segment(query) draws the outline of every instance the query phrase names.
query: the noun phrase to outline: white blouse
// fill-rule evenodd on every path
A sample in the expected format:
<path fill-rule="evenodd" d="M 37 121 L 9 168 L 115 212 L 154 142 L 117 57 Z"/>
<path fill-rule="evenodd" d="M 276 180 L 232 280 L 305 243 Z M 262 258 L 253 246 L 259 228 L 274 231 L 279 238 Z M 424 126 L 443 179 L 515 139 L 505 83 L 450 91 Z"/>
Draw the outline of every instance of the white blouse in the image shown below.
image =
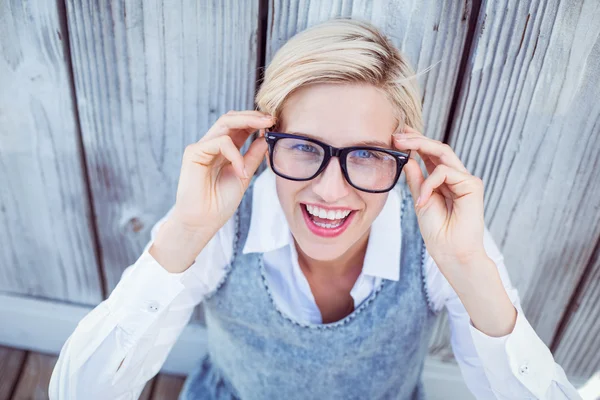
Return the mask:
<path fill-rule="evenodd" d="M 194 308 L 219 282 L 233 254 L 234 217 L 227 222 L 200 253 L 191 267 L 183 273 L 173 274 L 166 271 L 148 252 L 162 223 L 169 217 L 172 209 L 152 227 L 150 239 L 137 261 L 125 270 L 120 281 L 109 297 L 84 317 L 63 347 L 53 372 L 49 391 L 50 399 L 137 399 L 146 382 L 159 371 L 170 350 L 190 318 Z M 475 328 L 459 298 L 439 270 L 431 256 L 426 252 L 425 277 L 432 305 L 436 310 L 447 309 L 450 323 L 452 348 L 466 384 L 478 399 L 581 399 L 547 348 L 523 315 L 517 290 L 512 286 L 500 252 L 486 227 L 484 245 L 488 256 L 496 263 L 505 288 L 518 313 L 513 332 L 503 337 L 490 337 Z M 297 320 L 312 323 L 322 323 L 321 315 L 307 281 L 298 264 L 296 249 L 276 193 L 274 174 L 268 168 L 255 181 L 250 228 L 243 252 L 263 252 L 266 274 L 275 302 L 282 312 Z M 393 189 L 389 194 L 383 209 L 372 225 L 363 269 L 350 293 L 356 308 L 370 295 L 381 279 L 398 281 L 401 249 L 400 192 Z"/>

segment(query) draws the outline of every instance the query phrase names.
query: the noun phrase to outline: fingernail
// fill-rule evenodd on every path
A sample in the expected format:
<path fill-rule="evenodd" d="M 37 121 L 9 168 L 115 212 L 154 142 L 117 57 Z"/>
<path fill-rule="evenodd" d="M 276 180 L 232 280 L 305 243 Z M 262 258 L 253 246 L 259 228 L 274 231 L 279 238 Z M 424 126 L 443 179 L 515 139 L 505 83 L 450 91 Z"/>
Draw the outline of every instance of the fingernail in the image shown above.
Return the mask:
<path fill-rule="evenodd" d="M 273 119 L 272 118 L 272 116 L 266 115 L 268 116 L 263 116 L 260 118 L 267 120 Z"/>
<path fill-rule="evenodd" d="M 246 179 L 249 178 L 248 172 L 247 171 L 245 167 L 244 166 L 243 172 Z"/>
<path fill-rule="evenodd" d="M 418 206 L 421 198 L 420 195 L 417 199 L 416 204 L 415 202 L 415 206 Z"/>

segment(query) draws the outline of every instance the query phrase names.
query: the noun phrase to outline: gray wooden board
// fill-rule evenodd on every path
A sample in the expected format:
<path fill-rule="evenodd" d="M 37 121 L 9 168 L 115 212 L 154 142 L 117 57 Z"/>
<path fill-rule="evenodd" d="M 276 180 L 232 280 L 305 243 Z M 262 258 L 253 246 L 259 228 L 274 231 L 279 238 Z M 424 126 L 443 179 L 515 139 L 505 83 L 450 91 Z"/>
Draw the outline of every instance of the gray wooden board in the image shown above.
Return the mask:
<path fill-rule="evenodd" d="M 177 400 L 179 394 L 183 385 L 185 378 L 181 376 L 161 374 L 156 378 L 152 395 L 151 400 Z"/>
<path fill-rule="evenodd" d="M 258 1 L 195 2 L 190 0 L 173 2 L 153 1 L 82 2 L 67 0 L 67 9 L 76 93 L 101 245 L 105 279 L 109 290 L 115 287 L 124 269 L 138 258 L 149 237 L 151 227 L 174 204 L 183 151 L 186 146 L 199 140 L 219 116 L 230 110 L 253 109 L 253 98 L 255 87 L 258 14 Z"/>
<path fill-rule="evenodd" d="M 38 353 L 28 353 L 24 367 L 19 379 L 18 383 L 12 398 L 14 400 L 43 400 L 48 399 L 48 390 L 50 380 L 54 366 L 57 360 L 56 356 L 49 355 Z"/>
<path fill-rule="evenodd" d="M 600 180 L 597 175 L 600 164 L 600 103 L 597 98 L 600 86 L 600 8 L 597 1 L 511 1 L 501 2 L 487 1 L 479 21 L 468 71 L 462 89 L 450 143 L 471 173 L 482 178 L 486 186 L 485 199 L 486 223 L 503 253 L 513 282 L 519 290 L 527 317 L 543 340 L 549 345 L 600 236 Z M 588 329 L 577 336 L 581 350 L 579 363 L 598 356 L 586 344 L 585 335 L 598 336 L 598 326 L 590 323 L 573 329 Z"/>
<path fill-rule="evenodd" d="M 457 76 L 467 32 L 472 3 L 451 1 L 397 1 L 387 0 L 365 1 L 334 1 L 328 2 L 304 0 L 299 1 L 281 0 L 271 0 L 267 41 L 267 63 L 284 43 L 296 33 L 321 21 L 338 16 L 362 19 L 369 21 L 382 30 L 405 55 L 417 73 L 422 73 L 418 79 L 421 88 L 425 129 L 424 135 L 442 141 L 446 130 L 446 125 L 457 80 Z M 449 348 L 448 327 L 444 316 L 437 325 L 432 339 L 430 351 L 444 359 L 453 359 Z M 426 170 L 421 162 L 422 171 Z M 429 67 L 433 67 L 429 71 L 424 73 Z"/>
<path fill-rule="evenodd" d="M 9 399 L 18 380 L 20 370 L 25 360 L 26 352 L 22 350 L 14 349 L 2 346 L 0 346 L 0 400 L 7 400 Z"/>
<path fill-rule="evenodd" d="M 156 377 L 147 382 L 143 390 L 138 399 L 139 400 L 150 400 L 151 398 L 153 387 L 157 379 Z"/>
<path fill-rule="evenodd" d="M 573 301 L 572 312 L 567 318 L 564 333 L 560 336 L 555 353 L 555 357 L 560 364 L 571 373 L 583 377 L 588 377 L 600 370 L 600 257 L 597 253 L 592 267 L 586 276 L 581 289 Z"/>
<path fill-rule="evenodd" d="M 0 240 L 0 291 L 95 305 L 102 297 L 90 223 L 91 219 L 73 101 L 71 94 L 67 55 L 63 41 L 66 37 L 65 27 L 61 25 L 56 2 L 2 1 L 0 5 Z"/>

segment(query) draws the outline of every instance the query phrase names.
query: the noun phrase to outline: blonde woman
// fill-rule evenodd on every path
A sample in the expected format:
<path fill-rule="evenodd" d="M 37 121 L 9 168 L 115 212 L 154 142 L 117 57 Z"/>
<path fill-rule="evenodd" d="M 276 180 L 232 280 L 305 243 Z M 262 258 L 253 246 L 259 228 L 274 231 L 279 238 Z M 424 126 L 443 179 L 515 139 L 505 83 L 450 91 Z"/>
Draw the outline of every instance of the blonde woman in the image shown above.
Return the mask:
<path fill-rule="evenodd" d="M 424 136 L 419 92 L 412 68 L 391 42 L 369 23 L 336 18 L 308 29 L 288 41 L 273 58 L 256 99 L 260 111 L 231 111 L 220 117 L 201 140 L 185 148 L 175 205 L 152 229 L 152 238 L 137 261 L 127 269 L 112 295 L 83 319 L 62 350 L 50 384 L 52 399 L 126 399 L 138 397 L 145 383 L 157 373 L 197 303 L 205 308 L 208 340 L 208 353 L 186 380 L 180 399 L 424 399 L 421 375 L 435 318 L 444 307 L 449 311 L 453 349 L 469 389 L 480 399 L 576 399 L 578 395 L 524 316 L 499 250 L 484 225 L 483 182 L 469 172 L 449 146 Z M 261 133 L 243 156 L 239 149 L 254 131 Z M 266 156 L 269 167 L 260 176 L 253 175 Z M 424 177 L 414 155 L 421 156 L 429 173 Z M 401 173 L 406 174 L 406 183 L 398 183 Z"/>

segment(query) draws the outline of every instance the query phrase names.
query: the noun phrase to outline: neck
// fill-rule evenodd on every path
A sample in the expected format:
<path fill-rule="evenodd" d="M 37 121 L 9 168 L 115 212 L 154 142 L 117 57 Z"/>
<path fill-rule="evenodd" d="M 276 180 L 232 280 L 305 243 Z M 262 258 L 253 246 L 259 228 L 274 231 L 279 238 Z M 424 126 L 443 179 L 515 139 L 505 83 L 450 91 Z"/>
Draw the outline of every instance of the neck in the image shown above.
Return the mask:
<path fill-rule="evenodd" d="M 352 247 L 338 258 L 330 260 L 317 260 L 305 254 L 294 240 L 297 251 L 299 264 L 305 274 L 335 277 L 354 275 L 358 276 L 361 272 L 369 237 L 370 228 Z"/>

